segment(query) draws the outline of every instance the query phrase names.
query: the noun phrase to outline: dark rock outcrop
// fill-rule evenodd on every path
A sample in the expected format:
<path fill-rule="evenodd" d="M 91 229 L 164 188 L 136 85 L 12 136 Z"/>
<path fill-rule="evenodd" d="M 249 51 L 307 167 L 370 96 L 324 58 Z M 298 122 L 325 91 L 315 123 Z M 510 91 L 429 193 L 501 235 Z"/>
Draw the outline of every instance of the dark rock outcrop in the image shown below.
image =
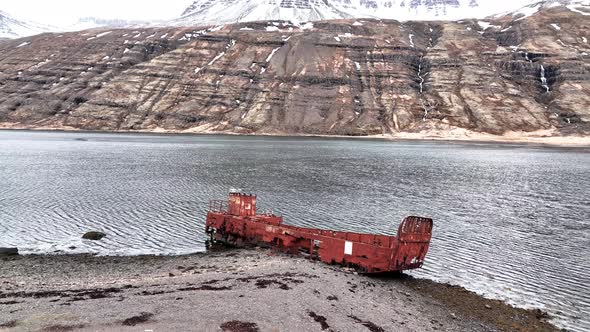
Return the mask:
<path fill-rule="evenodd" d="M 8 247 L 0 247 L 0 257 L 3 256 L 12 256 L 19 255 L 19 253 L 18 248 Z"/>
<path fill-rule="evenodd" d="M 256 133 L 261 134 L 305 134 L 360 135 L 429 132 L 447 133 L 453 131 L 501 134 L 511 131 L 537 132 L 542 130 L 554 134 L 588 134 L 590 130 L 590 51 L 585 34 L 590 26 L 590 17 L 557 6 L 521 19 L 508 16 L 486 21 L 434 22 L 403 22 L 380 20 L 336 20 L 296 26 L 283 22 L 252 22 L 213 28 L 170 28 L 98 30 L 59 34 L 45 34 L 22 39 L 0 42 L 0 126 L 73 129 Z"/>

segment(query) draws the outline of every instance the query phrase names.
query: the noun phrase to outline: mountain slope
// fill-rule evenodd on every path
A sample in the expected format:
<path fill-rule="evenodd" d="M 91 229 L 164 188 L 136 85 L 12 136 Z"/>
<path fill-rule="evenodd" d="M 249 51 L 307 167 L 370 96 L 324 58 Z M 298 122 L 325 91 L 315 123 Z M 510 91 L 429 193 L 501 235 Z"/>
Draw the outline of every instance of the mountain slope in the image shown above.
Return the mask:
<path fill-rule="evenodd" d="M 37 34 L 48 31 L 49 28 L 41 25 L 29 22 L 18 20 L 12 17 L 4 12 L 0 11 L 0 38 L 16 38 L 28 36 Z"/>
<path fill-rule="evenodd" d="M 511 9 L 515 9 L 522 5 L 530 4 L 532 0 L 516 0 L 503 8 L 489 1 L 473 0 L 197 0 L 184 11 L 180 19 L 173 22 L 177 24 L 185 25 L 200 24 L 220 24 L 264 20 L 287 20 L 295 22 L 347 18 L 377 18 L 403 20 L 451 20 L 467 18 L 480 18 Z"/>
<path fill-rule="evenodd" d="M 296 25 L 286 22 L 251 22 L 212 28 L 167 28 L 100 30 L 54 35 L 48 34 L 0 43 L 0 127 L 69 128 L 100 130 L 128 130 L 255 133 L 260 134 L 398 135 L 402 133 L 434 134 L 445 137 L 480 133 L 502 135 L 512 132 L 542 132 L 546 135 L 590 135 L 590 48 L 588 44 L 590 16 L 560 6 L 539 10 L 527 17 L 508 15 L 485 20 L 465 20 L 458 22 L 401 22 L 386 20 L 335 20 Z"/>
<path fill-rule="evenodd" d="M 140 27 L 159 26 L 163 24 L 163 22 L 157 21 L 152 22 L 144 21 L 133 20 L 113 19 L 106 19 L 95 17 L 85 17 L 79 19 L 76 23 L 68 26 L 61 27 L 60 30 L 63 31 L 78 31 L 90 29 L 105 28 L 131 28 Z"/>

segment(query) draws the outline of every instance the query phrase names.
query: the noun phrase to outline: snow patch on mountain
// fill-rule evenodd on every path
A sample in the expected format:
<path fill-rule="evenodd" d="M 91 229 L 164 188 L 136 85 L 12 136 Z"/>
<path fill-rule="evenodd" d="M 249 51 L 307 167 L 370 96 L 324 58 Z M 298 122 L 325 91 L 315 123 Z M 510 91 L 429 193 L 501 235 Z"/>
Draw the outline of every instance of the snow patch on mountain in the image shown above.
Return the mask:
<path fill-rule="evenodd" d="M 569 1 L 571 2 L 565 6 L 570 10 L 570 11 L 587 16 L 590 15 L 590 0 L 583 0 L 581 1 Z"/>
<path fill-rule="evenodd" d="M 478 24 L 481 28 L 484 31 L 491 27 L 494 28 L 498 29 L 502 27 L 496 25 L 492 25 L 492 24 L 486 21 L 478 21 Z"/>

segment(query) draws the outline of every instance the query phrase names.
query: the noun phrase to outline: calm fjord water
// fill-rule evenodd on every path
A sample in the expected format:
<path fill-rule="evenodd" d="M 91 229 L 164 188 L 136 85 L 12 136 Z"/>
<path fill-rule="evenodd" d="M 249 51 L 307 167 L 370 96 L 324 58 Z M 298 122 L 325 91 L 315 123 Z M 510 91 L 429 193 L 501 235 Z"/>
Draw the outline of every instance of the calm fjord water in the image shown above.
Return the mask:
<path fill-rule="evenodd" d="M 231 188 L 258 194 L 260 209 L 272 209 L 283 216 L 289 224 L 355 231 L 394 234 L 403 217 L 410 214 L 432 217 L 435 221 L 434 236 L 424 269 L 410 274 L 463 285 L 469 289 L 525 307 L 541 307 L 559 317 L 558 324 L 576 330 L 590 330 L 590 150 L 507 145 L 430 143 L 332 139 L 212 136 L 190 136 L 0 131 L 0 246 L 18 246 L 24 253 L 95 252 L 104 254 L 185 253 L 204 250 L 204 219 L 209 198 L 225 198 Z M 89 230 L 102 230 L 109 235 L 99 242 L 80 240 L 81 234 Z"/>

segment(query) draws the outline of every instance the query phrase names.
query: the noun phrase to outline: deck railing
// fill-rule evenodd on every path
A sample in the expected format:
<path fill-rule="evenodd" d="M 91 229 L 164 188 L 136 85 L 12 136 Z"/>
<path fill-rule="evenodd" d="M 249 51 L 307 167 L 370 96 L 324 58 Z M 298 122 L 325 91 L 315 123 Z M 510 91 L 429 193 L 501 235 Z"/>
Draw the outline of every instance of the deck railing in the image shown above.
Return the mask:
<path fill-rule="evenodd" d="M 210 200 L 209 203 L 209 211 L 212 212 L 227 212 L 228 210 L 228 202 L 225 200 Z"/>

